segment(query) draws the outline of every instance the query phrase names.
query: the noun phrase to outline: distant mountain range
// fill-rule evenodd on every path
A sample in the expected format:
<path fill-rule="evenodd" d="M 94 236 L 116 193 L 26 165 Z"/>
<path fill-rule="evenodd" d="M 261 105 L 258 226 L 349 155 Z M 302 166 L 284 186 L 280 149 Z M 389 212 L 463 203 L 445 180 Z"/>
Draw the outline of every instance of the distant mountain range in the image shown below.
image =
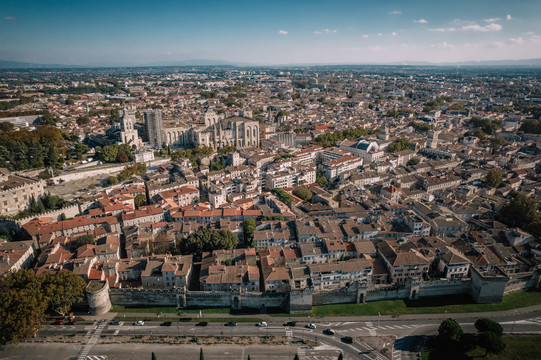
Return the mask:
<path fill-rule="evenodd" d="M 541 67 L 541 58 L 533 59 L 509 60 L 474 61 L 456 62 L 444 62 L 440 63 L 416 61 L 390 62 L 384 63 L 309 63 L 282 64 L 272 65 L 264 65 L 216 60 L 199 59 L 176 61 L 162 61 L 143 64 L 127 63 L 122 64 L 114 63 L 107 63 L 80 65 L 52 64 L 43 64 L 0 60 L 0 69 L 8 70 L 19 69 L 58 69 L 95 68 L 136 67 L 154 67 L 187 66 L 223 66 L 246 67 L 265 67 L 270 66 L 274 67 L 301 66 L 326 66 L 338 65 L 342 66 L 347 65 L 356 66 L 354 65 L 364 66 L 368 65 L 375 66 L 381 65 L 404 66 L 499 66 L 508 66 L 512 67 L 516 66 L 525 67 Z"/>

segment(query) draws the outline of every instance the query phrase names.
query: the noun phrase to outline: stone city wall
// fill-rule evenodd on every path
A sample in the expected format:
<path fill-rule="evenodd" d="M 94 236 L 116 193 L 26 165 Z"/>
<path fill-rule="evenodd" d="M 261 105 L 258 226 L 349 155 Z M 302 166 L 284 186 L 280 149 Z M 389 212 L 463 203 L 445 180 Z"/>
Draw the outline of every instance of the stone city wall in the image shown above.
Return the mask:
<path fill-rule="evenodd" d="M 173 290 L 140 289 L 110 289 L 110 300 L 113 305 L 134 306 L 177 306 L 177 298 Z"/>

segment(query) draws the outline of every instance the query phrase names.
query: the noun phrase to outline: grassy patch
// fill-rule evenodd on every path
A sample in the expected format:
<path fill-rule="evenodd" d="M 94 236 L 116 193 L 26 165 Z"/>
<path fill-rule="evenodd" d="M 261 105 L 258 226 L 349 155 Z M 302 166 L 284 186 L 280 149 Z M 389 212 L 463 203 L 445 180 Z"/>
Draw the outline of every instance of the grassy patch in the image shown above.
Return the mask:
<path fill-rule="evenodd" d="M 173 320 L 170 318 L 162 318 L 139 316 L 116 316 L 113 320 L 118 320 L 127 323 L 138 321 L 173 321 L 173 324 L 178 321 L 179 322 L 199 322 L 203 321 L 208 322 L 224 323 L 232 321 L 246 323 L 257 323 L 263 321 L 262 319 L 258 318 L 218 318 L 220 317 L 212 318 L 181 318 L 177 320 Z"/>
<path fill-rule="evenodd" d="M 174 313 L 199 314 L 199 312 L 206 314 L 229 314 L 230 312 L 229 308 L 217 308 L 195 309 L 180 309 L 180 310 L 176 307 L 150 307 L 128 306 L 124 306 L 116 305 L 111 308 L 110 312 L 125 313 L 161 313 Z"/>
<path fill-rule="evenodd" d="M 405 300 L 391 300 L 371 302 L 363 304 L 343 304 L 314 306 L 312 313 L 314 316 L 375 315 L 382 314 L 380 315 L 405 314 L 448 313 L 478 312 L 501 311 L 541 304 L 541 292 L 537 291 L 532 291 L 520 290 L 504 296 L 503 300 L 501 304 L 479 304 L 473 303 L 473 300 L 467 296 L 428 297 L 413 301 Z"/>
<path fill-rule="evenodd" d="M 484 357 L 485 352 L 484 349 L 477 348 L 467 353 L 468 356 L 472 359 L 481 358 L 489 360 L 536 360 L 540 359 L 541 347 L 540 337 L 530 337 L 506 336 L 502 338 L 506 344 L 506 349 L 502 354 L 496 355 L 489 355 L 485 358 Z"/>

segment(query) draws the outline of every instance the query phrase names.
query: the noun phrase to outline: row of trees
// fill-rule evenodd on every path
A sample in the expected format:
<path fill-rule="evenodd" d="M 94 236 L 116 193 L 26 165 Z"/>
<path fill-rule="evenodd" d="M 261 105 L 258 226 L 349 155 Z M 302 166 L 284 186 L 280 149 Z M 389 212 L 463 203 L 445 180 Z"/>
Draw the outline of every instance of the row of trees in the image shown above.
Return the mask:
<path fill-rule="evenodd" d="M 274 188 L 273 190 L 272 188 L 272 193 L 274 193 L 279 199 L 282 202 L 288 206 L 290 206 L 291 202 L 291 196 L 282 189 L 280 188 Z"/>
<path fill-rule="evenodd" d="M 83 300 L 86 283 L 78 276 L 70 271 L 61 271 L 57 273 L 49 273 L 42 275 L 36 275 L 34 271 L 29 269 L 24 269 L 14 272 L 8 272 L 0 277 L 0 326 L 0 344 L 17 343 L 33 336 L 41 329 L 42 324 L 45 320 L 45 311 L 50 310 L 62 315 L 68 313 L 74 304 Z"/>
<path fill-rule="evenodd" d="M 197 158 L 202 157 L 207 157 L 213 154 L 213 151 L 212 147 L 204 146 L 202 147 L 197 147 L 190 149 L 180 149 L 175 151 L 170 154 L 172 161 L 176 161 L 182 159 L 189 159 L 191 163 L 197 165 L 196 162 Z"/>
<path fill-rule="evenodd" d="M 96 147 L 96 153 L 99 159 L 107 163 L 125 163 L 133 161 L 135 157 L 133 153 L 133 149 L 130 145 L 126 144 L 122 144 L 118 145 L 114 144 L 102 148 Z"/>
<path fill-rule="evenodd" d="M 0 131 L 0 167 L 5 167 L 12 171 L 48 167 L 58 168 L 63 165 L 64 159 L 60 155 L 62 145 L 70 146 L 71 139 L 58 129 L 48 126 L 42 126 L 32 132 L 27 130 L 13 131 Z"/>
<path fill-rule="evenodd" d="M 438 329 L 438 335 L 427 344 L 429 349 L 431 350 L 429 359 L 445 360 L 446 359 L 459 359 L 466 358 L 466 353 L 478 347 L 484 348 L 486 357 L 489 354 L 501 354 L 505 349 L 505 344 L 502 338 L 503 330 L 500 324 L 487 318 L 477 319 L 474 325 L 478 334 L 465 334 L 463 330 L 456 320 L 452 319 L 448 319 L 442 322 Z"/>
<path fill-rule="evenodd" d="M 17 219 L 23 218 L 34 215 L 41 214 L 48 211 L 57 210 L 62 208 L 68 205 L 68 202 L 57 196 L 47 193 L 37 200 L 33 196 L 30 200 L 29 207 L 26 209 L 18 213 L 14 218 Z"/>
<path fill-rule="evenodd" d="M 368 131 L 363 127 L 358 127 L 356 128 L 348 129 L 341 131 L 319 135 L 314 142 L 318 145 L 324 147 L 330 147 L 335 145 L 339 141 L 347 139 L 351 140 L 354 139 L 371 134 L 372 132 Z"/>

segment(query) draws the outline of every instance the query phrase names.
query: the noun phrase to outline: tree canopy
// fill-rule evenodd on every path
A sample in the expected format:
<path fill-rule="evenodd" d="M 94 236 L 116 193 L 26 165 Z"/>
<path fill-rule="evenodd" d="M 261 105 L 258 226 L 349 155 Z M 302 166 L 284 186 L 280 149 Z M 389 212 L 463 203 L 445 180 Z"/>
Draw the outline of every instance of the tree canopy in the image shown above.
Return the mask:
<path fill-rule="evenodd" d="M 457 344 L 459 343 L 464 332 L 456 320 L 448 319 L 443 321 L 440 325 L 438 329 L 438 333 L 440 338 L 443 343 L 450 345 Z"/>
<path fill-rule="evenodd" d="M 316 137 L 314 143 L 323 147 L 328 147 L 335 146 L 336 142 L 341 141 L 347 139 L 352 140 L 357 138 L 361 136 L 365 136 L 371 133 L 363 127 L 358 127 L 356 128 L 348 129 L 341 131 L 323 134 Z"/>
<path fill-rule="evenodd" d="M 497 322 L 487 318 L 479 318 L 474 324 L 475 328 L 480 332 L 492 332 L 500 336 L 504 335 L 503 334 L 503 329 L 501 325 Z"/>
<path fill-rule="evenodd" d="M 518 226 L 525 227 L 540 220 L 540 215 L 538 210 L 536 201 L 527 197 L 524 193 L 519 192 L 506 203 L 500 210 L 500 217 L 503 222 L 510 226 Z"/>
<path fill-rule="evenodd" d="M 280 188 L 275 188 L 271 190 L 277 197 L 278 195 L 279 200 L 288 206 L 291 204 L 291 196 L 283 190 Z"/>
<path fill-rule="evenodd" d="M 308 188 L 301 186 L 294 188 L 292 194 L 300 198 L 305 201 L 309 201 L 312 197 L 312 193 Z"/>
<path fill-rule="evenodd" d="M 85 282 L 74 273 L 66 270 L 39 276 L 29 269 L 22 269 L 15 272 L 8 272 L 0 276 L 0 322 L 0 344 L 17 343 L 33 336 L 41 329 L 42 324 L 45 320 L 45 312 L 49 306 L 51 310 L 66 314 L 73 304 L 82 300 L 84 296 Z"/>
<path fill-rule="evenodd" d="M 244 246 L 247 248 L 253 248 L 254 246 L 254 234 L 256 227 L 256 222 L 253 218 L 249 218 L 244 221 L 243 224 L 244 242 Z"/>
<path fill-rule="evenodd" d="M 485 178 L 485 182 L 489 187 L 496 188 L 500 187 L 503 182 L 503 180 L 502 176 L 500 172 L 496 170 L 490 170 L 487 174 Z"/>
<path fill-rule="evenodd" d="M 407 139 L 403 138 L 399 138 L 392 143 L 387 147 L 387 151 L 390 152 L 396 152 L 406 150 L 410 150 L 412 149 L 410 145 L 408 144 Z"/>
<path fill-rule="evenodd" d="M 200 259 L 203 252 L 207 252 L 220 249 L 231 250 L 237 247 L 238 243 L 237 237 L 229 230 L 219 230 L 204 228 L 200 228 L 199 230 L 191 234 L 186 239 L 178 240 L 178 249 L 180 253 L 185 255 L 189 254 L 194 255 L 195 259 Z"/>

